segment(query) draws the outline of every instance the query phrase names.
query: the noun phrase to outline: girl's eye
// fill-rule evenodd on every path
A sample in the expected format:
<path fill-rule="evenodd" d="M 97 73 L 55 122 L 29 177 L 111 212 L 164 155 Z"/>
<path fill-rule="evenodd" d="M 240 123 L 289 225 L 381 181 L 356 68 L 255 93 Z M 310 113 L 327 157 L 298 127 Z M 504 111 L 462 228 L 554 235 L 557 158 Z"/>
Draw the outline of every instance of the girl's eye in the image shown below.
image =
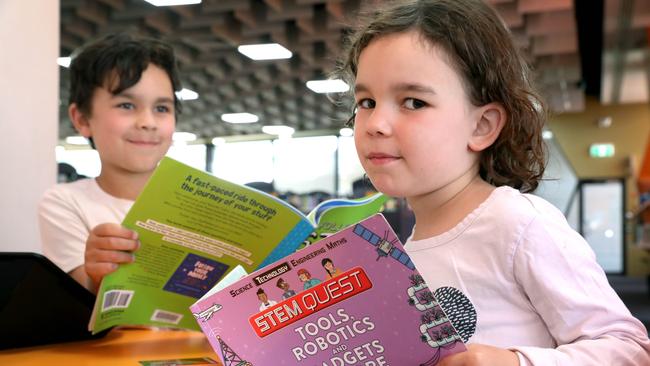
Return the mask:
<path fill-rule="evenodd" d="M 353 113 L 345 123 L 344 126 L 346 127 L 350 127 L 350 128 L 354 127 L 355 118 L 356 118 L 357 109 L 355 107 L 355 111 Z"/>
<path fill-rule="evenodd" d="M 404 107 L 408 109 L 413 109 L 413 110 L 422 108 L 426 106 L 426 102 L 423 101 L 418 99 L 412 98 L 406 98 L 404 102 Z"/>
<path fill-rule="evenodd" d="M 370 99 L 365 98 L 367 99 L 362 99 L 356 103 L 359 108 L 366 109 L 374 108 L 375 106 L 375 101 Z"/>

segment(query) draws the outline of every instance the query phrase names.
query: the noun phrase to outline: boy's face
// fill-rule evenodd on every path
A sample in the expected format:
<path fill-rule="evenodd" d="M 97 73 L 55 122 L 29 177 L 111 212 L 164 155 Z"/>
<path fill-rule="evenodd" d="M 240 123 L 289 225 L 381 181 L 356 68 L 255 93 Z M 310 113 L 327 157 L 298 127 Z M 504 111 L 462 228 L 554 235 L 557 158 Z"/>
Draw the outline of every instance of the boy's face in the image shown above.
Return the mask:
<path fill-rule="evenodd" d="M 140 79 L 136 84 L 116 95 L 111 94 L 106 87 L 96 88 L 93 94 L 90 116 L 81 116 L 77 110 L 77 117 L 75 117 L 75 106 L 71 105 L 70 112 L 75 126 L 83 136 L 92 137 L 102 164 L 102 175 L 114 173 L 121 174 L 127 173 L 134 174 L 149 173 L 154 170 L 160 160 L 166 153 L 171 143 L 175 125 L 174 96 L 170 78 L 164 70 L 151 63 L 142 74 Z"/>
<path fill-rule="evenodd" d="M 469 170 L 473 168 L 478 156 L 469 149 L 468 144 L 473 132 L 479 109 L 470 103 L 460 76 L 448 63 L 447 58 L 441 49 L 424 43 L 414 31 L 380 37 L 369 44 L 360 54 L 355 91 L 355 100 L 357 108 L 354 139 L 360 161 L 373 184 L 378 190 L 392 196 L 405 197 L 418 197 L 435 192 L 455 182 Z"/>

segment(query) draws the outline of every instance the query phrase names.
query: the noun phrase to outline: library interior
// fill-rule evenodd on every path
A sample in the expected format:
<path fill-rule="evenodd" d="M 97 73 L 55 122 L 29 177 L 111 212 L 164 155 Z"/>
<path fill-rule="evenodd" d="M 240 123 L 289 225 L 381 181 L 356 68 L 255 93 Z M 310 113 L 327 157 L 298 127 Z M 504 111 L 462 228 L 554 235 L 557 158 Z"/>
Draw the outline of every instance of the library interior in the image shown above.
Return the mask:
<path fill-rule="evenodd" d="M 98 152 L 74 127 L 69 115 L 70 65 L 80 47 L 103 36 L 119 32 L 162 40 L 174 48 L 183 90 L 175 91 L 183 110 L 178 114 L 172 143 L 166 155 L 189 166 L 228 181 L 272 194 L 306 215 L 322 202 L 335 198 L 362 199 L 376 192 L 356 154 L 354 131 L 347 123 L 354 108 L 350 94 L 355 87 L 331 75 L 361 12 L 386 2 L 382 0 L 193 0 L 187 1 L 141 0 L 7 0 L 0 5 L 0 44 L 4 45 L 0 62 L 0 123 L 6 139 L 0 148 L 5 177 L 0 184 L 2 240 L 0 254 L 3 275 L 17 270 L 1 255 L 13 253 L 43 253 L 38 220 L 39 200 L 52 185 L 96 178 L 102 169 Z M 548 156 L 543 178 L 533 194 L 549 202 L 563 214 L 570 227 L 584 237 L 608 281 L 633 316 L 650 330 L 650 0 L 484 0 L 500 16 L 533 72 L 534 83 L 550 112 L 542 133 Z M 20 323 L 13 314 L 23 307 L 37 313 L 48 306 L 50 292 L 32 295 L 0 310 L 0 364 L 25 365 L 57 364 L 96 365 L 249 364 L 219 338 L 221 354 L 216 351 L 203 333 L 156 328 L 123 326 L 89 337 L 59 341 L 46 338 L 40 343 L 3 347 Z M 410 238 L 416 218 L 404 198 L 390 197 L 382 211 L 402 244 Z M 67 289 L 82 304 L 80 323 L 88 324 L 95 297 L 84 289 Z M 1 284 L 0 300 L 9 305 L 11 297 L 29 296 Z M 42 333 L 55 331 L 44 325 Z M 51 290 L 60 280 L 52 280 Z"/>

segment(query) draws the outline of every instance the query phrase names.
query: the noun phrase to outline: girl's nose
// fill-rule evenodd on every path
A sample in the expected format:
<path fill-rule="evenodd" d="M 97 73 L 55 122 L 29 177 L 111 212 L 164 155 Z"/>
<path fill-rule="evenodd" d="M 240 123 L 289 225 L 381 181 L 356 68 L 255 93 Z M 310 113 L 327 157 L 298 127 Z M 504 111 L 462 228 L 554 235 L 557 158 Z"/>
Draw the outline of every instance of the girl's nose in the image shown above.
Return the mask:
<path fill-rule="evenodd" d="M 376 107 L 370 111 L 372 112 L 366 117 L 365 125 L 366 133 L 373 135 L 382 136 L 386 136 L 390 135 L 392 130 L 390 120 L 391 120 L 390 113 L 382 108 Z"/>

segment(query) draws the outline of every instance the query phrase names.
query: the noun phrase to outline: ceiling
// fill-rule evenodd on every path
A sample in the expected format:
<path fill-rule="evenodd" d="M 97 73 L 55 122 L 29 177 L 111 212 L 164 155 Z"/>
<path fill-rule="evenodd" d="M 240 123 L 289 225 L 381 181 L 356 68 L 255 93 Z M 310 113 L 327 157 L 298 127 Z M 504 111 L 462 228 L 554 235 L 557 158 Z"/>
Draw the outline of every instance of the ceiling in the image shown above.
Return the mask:
<path fill-rule="evenodd" d="M 335 105 L 326 95 L 317 94 L 306 88 L 305 81 L 322 78 L 332 69 L 348 24 L 352 24 L 359 8 L 379 2 L 374 0 L 203 0 L 201 4 L 158 8 L 140 0 L 61 0 L 61 56 L 66 56 L 90 39 L 115 31 L 126 31 L 159 38 L 171 42 L 178 56 L 183 86 L 199 93 L 199 100 L 185 101 L 177 126 L 178 131 L 191 132 L 208 141 L 213 137 L 248 138 L 260 137 L 262 125 L 290 125 L 300 134 L 313 134 L 338 130 L 348 116 L 349 107 Z M 583 110 L 586 96 L 594 96 L 608 103 L 648 100 L 648 75 L 650 59 L 647 37 L 650 20 L 650 0 L 488 0 L 498 10 L 536 71 L 538 85 L 555 113 Z M 253 61 L 237 52 L 237 45 L 278 42 L 294 52 L 291 60 Z M 67 70 L 61 67 L 61 138 L 75 134 L 67 117 L 68 79 Z M 249 112 L 259 116 L 261 121 L 251 124 L 231 124 L 221 121 L 220 114 L 233 112 Z"/>

